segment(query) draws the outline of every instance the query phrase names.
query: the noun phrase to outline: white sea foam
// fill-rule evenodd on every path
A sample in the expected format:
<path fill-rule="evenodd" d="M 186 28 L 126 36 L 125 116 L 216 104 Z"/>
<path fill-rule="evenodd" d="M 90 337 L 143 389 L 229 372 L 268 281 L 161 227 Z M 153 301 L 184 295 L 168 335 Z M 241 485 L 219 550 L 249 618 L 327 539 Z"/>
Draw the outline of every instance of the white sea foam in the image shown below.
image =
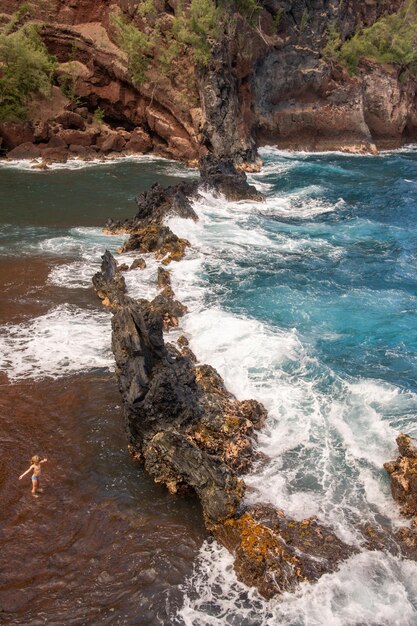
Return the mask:
<path fill-rule="evenodd" d="M 0 370 L 5 372 L 11 381 L 24 378 L 41 379 L 46 377 L 57 378 L 70 374 L 95 368 L 112 368 L 113 360 L 110 348 L 110 312 L 99 310 L 86 310 L 68 304 L 58 306 L 46 314 L 17 325 L 8 324 L 0 327 Z"/>
<path fill-rule="evenodd" d="M 146 163 L 153 162 L 172 163 L 175 169 L 175 162 L 157 156 L 149 155 L 119 155 L 121 156 L 108 158 L 103 157 L 86 161 L 79 158 L 72 158 L 64 163 L 54 162 L 56 163 L 48 163 L 48 170 L 76 170 L 94 167 L 112 166 L 116 163 L 122 162 L 127 163 L 131 162 L 136 163 Z M 27 159 L 20 159 L 0 160 L 0 168 L 5 169 L 18 169 L 26 171 L 30 171 L 37 174 L 45 174 L 45 171 L 35 167 L 43 162 L 41 158 L 29 160 Z"/>
<path fill-rule="evenodd" d="M 51 271 L 48 277 L 48 283 L 54 285 L 73 288 L 91 288 L 91 279 L 93 274 L 99 270 L 102 252 L 107 248 L 116 256 L 116 251 L 127 237 L 123 235 L 107 235 L 97 228 L 80 227 L 71 229 L 68 235 L 46 238 L 37 243 L 33 248 L 45 254 L 51 254 L 55 256 L 72 257 L 78 259 L 68 263 L 56 265 Z"/>
<path fill-rule="evenodd" d="M 414 562 L 398 559 L 381 552 L 363 552 L 344 562 L 336 572 L 322 576 L 315 584 L 302 584 L 294 594 L 286 593 L 272 601 L 266 601 L 253 589 L 249 589 L 238 581 L 233 570 L 233 557 L 215 542 L 206 541 L 202 548 L 192 573 L 184 587 L 184 603 L 177 615 L 177 623 L 189 626 L 355 626 L 362 623 L 371 626 L 414 626 L 417 622 L 417 566 Z"/>
<path fill-rule="evenodd" d="M 250 318 L 226 312 L 216 305 L 216 293 L 210 289 L 209 276 L 227 270 L 228 275 L 244 276 L 240 260 L 263 254 L 281 255 L 284 260 L 288 254 L 323 254 L 333 258 L 344 251 L 320 238 L 303 237 L 295 239 L 283 232 L 266 234 L 249 220 L 266 207 L 244 202 L 232 203 L 206 195 L 194 205 L 201 221 L 194 223 L 173 217 L 169 224 L 177 234 L 190 240 L 193 248 L 184 261 L 172 268 L 172 284 L 177 295 L 191 311 L 180 322 L 191 340 L 191 347 L 200 361 L 210 363 L 221 373 L 229 389 L 239 398 L 253 397 L 264 403 L 269 413 L 267 424 L 258 439 L 258 446 L 270 460 L 247 478 L 249 502 L 269 501 L 298 519 L 315 514 L 323 523 L 330 524 L 341 538 L 358 546 L 364 541 L 357 528 L 364 519 L 373 524 L 382 519 L 396 526 L 401 522 L 396 505 L 391 498 L 383 464 L 395 454 L 395 438 L 398 424 L 393 407 L 402 397 L 410 413 L 417 410 L 417 399 L 409 395 L 405 399 L 398 389 L 376 380 L 343 381 L 316 359 L 313 346 L 306 343 L 295 330 L 281 330 Z M 297 193 L 297 201 L 306 217 L 314 215 L 310 203 L 308 194 Z M 291 200 L 274 198 L 273 202 L 283 202 L 285 209 L 291 212 Z M 337 211 L 337 206 L 323 208 Z"/>
<path fill-rule="evenodd" d="M 159 292 L 157 284 L 157 269 L 159 264 L 155 259 L 154 254 L 142 254 L 141 257 L 146 261 L 146 268 L 131 270 L 123 273 L 125 280 L 129 296 L 133 298 L 144 298 L 151 300 L 157 296 Z M 116 255 L 116 259 L 119 264 L 126 262 L 129 266 L 138 255 Z"/>

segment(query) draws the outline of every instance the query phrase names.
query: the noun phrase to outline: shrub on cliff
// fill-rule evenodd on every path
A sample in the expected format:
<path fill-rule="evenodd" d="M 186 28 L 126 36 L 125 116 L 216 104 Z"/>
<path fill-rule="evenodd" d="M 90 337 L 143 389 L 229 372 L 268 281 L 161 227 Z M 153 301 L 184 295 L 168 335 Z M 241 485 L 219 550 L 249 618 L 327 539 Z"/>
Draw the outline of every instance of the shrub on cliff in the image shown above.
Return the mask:
<path fill-rule="evenodd" d="M 192 49 L 197 62 L 203 65 L 207 65 L 211 57 L 211 46 L 215 40 L 219 37 L 223 11 L 211 0 L 192 0 L 186 8 L 180 1 L 177 5 L 173 31 L 178 42 L 189 45 Z"/>
<path fill-rule="evenodd" d="M 151 61 L 151 52 L 155 42 L 152 36 L 138 29 L 134 24 L 127 21 L 123 15 L 113 14 L 109 17 L 116 29 L 117 42 L 121 49 L 126 53 L 128 61 L 128 69 L 134 85 L 138 86 L 146 81 L 146 71 Z"/>
<path fill-rule="evenodd" d="M 371 26 L 356 33 L 352 38 L 342 44 L 340 37 L 334 25 L 330 26 L 327 44 L 322 51 L 323 56 L 336 59 L 348 68 L 351 73 L 356 73 L 360 58 L 368 58 L 382 64 L 394 64 L 417 75 L 417 0 L 409 0 L 398 12 L 382 17 Z"/>
<path fill-rule="evenodd" d="M 14 32 L 10 32 L 10 22 L 0 30 L 0 120 L 24 119 L 26 115 L 27 105 L 32 96 L 37 95 L 47 96 L 50 92 L 54 71 L 55 63 L 40 38 L 37 27 L 32 24 L 24 25 Z"/>

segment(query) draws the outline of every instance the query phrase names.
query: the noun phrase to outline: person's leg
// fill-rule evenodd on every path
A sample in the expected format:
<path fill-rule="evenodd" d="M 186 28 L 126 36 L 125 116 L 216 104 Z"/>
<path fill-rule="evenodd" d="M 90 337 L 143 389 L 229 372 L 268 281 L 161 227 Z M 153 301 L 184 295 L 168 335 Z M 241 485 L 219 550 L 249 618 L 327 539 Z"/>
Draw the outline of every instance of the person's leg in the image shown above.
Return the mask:
<path fill-rule="evenodd" d="M 32 495 L 37 496 L 38 483 L 38 479 L 34 477 L 32 477 Z"/>

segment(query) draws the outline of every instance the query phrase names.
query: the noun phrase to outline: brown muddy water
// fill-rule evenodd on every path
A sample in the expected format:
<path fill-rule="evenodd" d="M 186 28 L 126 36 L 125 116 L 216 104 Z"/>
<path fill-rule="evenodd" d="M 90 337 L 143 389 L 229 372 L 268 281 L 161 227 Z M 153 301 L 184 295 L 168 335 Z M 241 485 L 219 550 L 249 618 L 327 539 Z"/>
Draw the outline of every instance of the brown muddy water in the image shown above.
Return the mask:
<path fill-rule="evenodd" d="M 206 536 L 198 502 L 192 498 L 174 498 L 163 488 L 155 485 L 129 456 L 119 393 L 111 367 L 109 326 L 89 284 L 74 287 L 71 277 L 77 268 L 94 273 L 101 246 L 98 228 L 109 215 L 129 216 L 134 213 L 133 195 L 157 180 L 170 183 L 187 173 L 180 169 L 166 175 L 153 164 L 126 164 L 75 171 L 31 172 L 0 168 L 0 344 L 1 350 L 0 401 L 0 623 L 10 625 L 135 625 L 176 623 L 176 613 L 182 602 L 182 584 L 191 572 L 195 558 Z M 49 461 L 41 467 L 43 492 L 39 498 L 32 498 L 30 476 L 18 481 L 33 454 L 45 455 Z M 61 281 L 50 281 L 51 272 L 69 265 L 70 269 Z M 85 330 L 85 349 L 81 336 Z M 75 331 L 72 321 L 78 319 Z"/>

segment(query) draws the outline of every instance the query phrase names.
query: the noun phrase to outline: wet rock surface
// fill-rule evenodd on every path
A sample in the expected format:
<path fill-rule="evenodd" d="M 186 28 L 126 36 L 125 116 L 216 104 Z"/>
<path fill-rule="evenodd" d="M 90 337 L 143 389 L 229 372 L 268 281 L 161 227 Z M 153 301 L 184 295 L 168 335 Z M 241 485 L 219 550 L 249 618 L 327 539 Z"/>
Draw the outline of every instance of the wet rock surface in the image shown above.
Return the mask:
<path fill-rule="evenodd" d="M 401 433 L 396 440 L 398 447 L 399 455 L 395 461 L 385 463 L 384 467 L 390 476 L 391 484 L 391 490 L 393 498 L 399 502 L 401 506 L 401 513 L 406 516 L 414 518 L 417 524 L 417 448 L 415 444 L 415 440 L 406 434 Z"/>
<path fill-rule="evenodd" d="M 324 573 L 333 570 L 341 560 L 349 557 L 355 550 L 343 542 L 330 530 L 313 519 L 295 521 L 271 506 L 263 505 L 247 508 L 244 503 L 245 485 L 242 475 L 250 470 L 255 459 L 254 444 L 257 432 L 264 424 L 267 414 L 263 405 L 254 400 L 239 401 L 228 391 L 216 370 L 209 365 L 197 364 L 185 337 L 179 339 L 178 347 L 163 340 L 163 311 L 179 312 L 174 308 L 181 304 L 161 295 L 150 302 L 143 300 L 136 301 L 126 296 L 114 259 L 107 252 L 103 258 L 102 271 L 95 276 L 93 282 L 101 298 L 104 292 L 114 311 L 112 323 L 112 348 L 115 356 L 117 377 L 123 400 L 131 451 L 157 483 L 163 483 L 173 494 L 194 490 L 200 499 L 206 525 L 216 538 L 236 555 L 236 574 L 245 583 L 256 586 L 266 598 L 286 590 L 293 590 L 299 582 L 316 579 Z M 169 283 L 164 269 L 158 276 L 163 290 Z"/>
<path fill-rule="evenodd" d="M 337 537 L 331 529 L 325 527 L 312 518 L 299 521 L 289 518 L 284 512 L 270 505 L 260 504 L 247 509 L 241 516 L 229 520 L 217 531 L 223 542 L 235 555 L 235 567 L 238 577 L 248 585 L 256 586 L 265 597 L 270 598 L 283 591 L 294 591 L 299 582 L 314 581 L 324 574 L 335 570 L 339 563 L 359 550 L 347 545 Z"/>
<path fill-rule="evenodd" d="M 253 185 L 249 185 L 246 175 L 242 172 L 237 171 L 232 160 L 228 158 L 219 159 L 210 154 L 203 157 L 200 161 L 200 173 L 201 177 L 200 182 L 200 187 L 211 189 L 215 192 L 224 195 L 227 200 L 234 201 L 244 200 L 261 201 L 265 198 Z"/>

